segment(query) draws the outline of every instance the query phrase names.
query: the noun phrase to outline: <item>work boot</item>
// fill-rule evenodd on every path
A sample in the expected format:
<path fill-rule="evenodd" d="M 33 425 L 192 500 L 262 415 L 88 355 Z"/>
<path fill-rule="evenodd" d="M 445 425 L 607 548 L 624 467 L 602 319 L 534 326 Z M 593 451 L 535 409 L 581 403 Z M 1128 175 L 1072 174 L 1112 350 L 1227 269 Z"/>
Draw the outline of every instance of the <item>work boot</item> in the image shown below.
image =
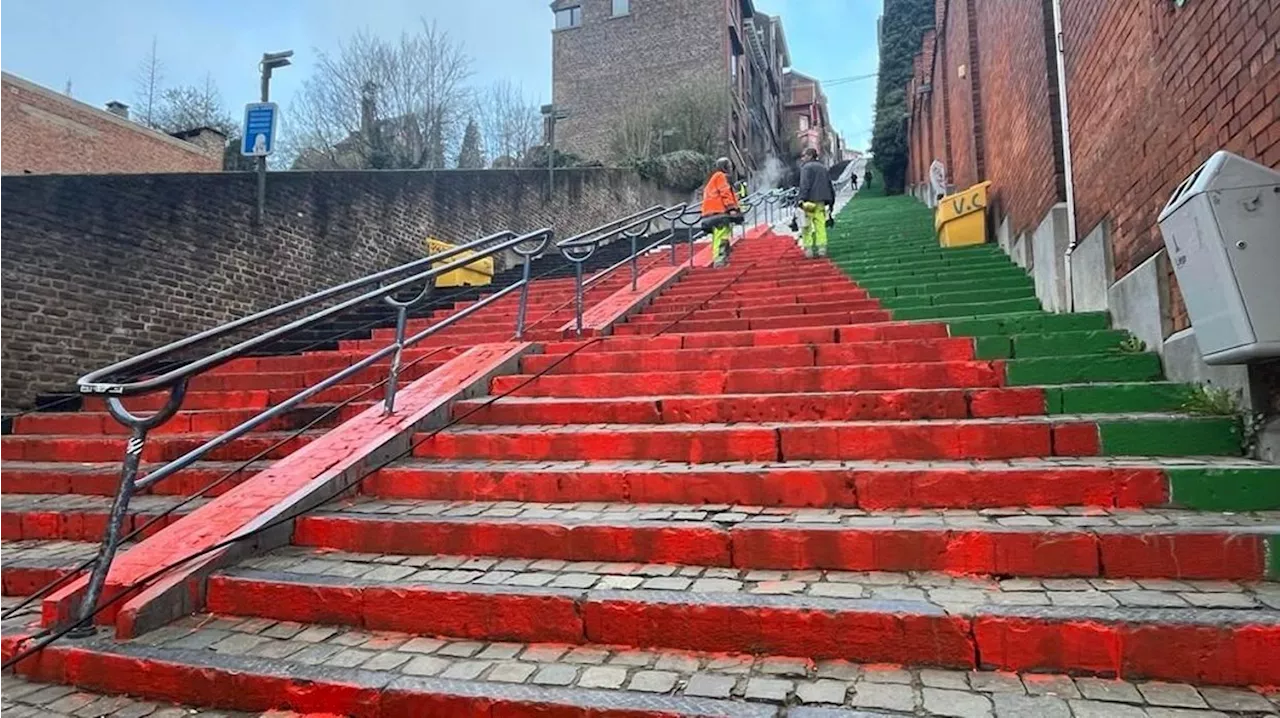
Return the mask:
<path fill-rule="evenodd" d="M 827 247 L 823 246 L 818 248 L 817 252 L 817 256 L 821 258 L 825 258 L 828 256 L 827 251 Z"/>
<path fill-rule="evenodd" d="M 714 261 L 712 267 L 715 268 L 723 268 L 726 264 L 726 258 L 723 256 L 718 256 Z"/>
<path fill-rule="evenodd" d="M 806 246 L 804 249 L 805 257 L 808 259 L 815 259 L 816 255 L 815 249 L 811 246 Z"/>

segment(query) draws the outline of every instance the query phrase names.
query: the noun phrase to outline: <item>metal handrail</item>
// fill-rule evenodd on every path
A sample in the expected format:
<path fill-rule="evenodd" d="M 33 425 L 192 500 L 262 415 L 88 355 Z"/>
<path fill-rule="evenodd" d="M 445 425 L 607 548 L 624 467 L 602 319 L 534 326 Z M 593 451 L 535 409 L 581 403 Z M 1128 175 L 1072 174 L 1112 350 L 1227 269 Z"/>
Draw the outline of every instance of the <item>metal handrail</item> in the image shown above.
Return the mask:
<path fill-rule="evenodd" d="M 109 515 L 107 526 L 79 611 L 76 628 L 69 635 L 82 638 L 93 634 L 92 616 L 119 546 L 124 519 L 132 496 L 200 460 L 212 450 L 227 444 L 386 357 L 392 357 L 383 412 L 393 413 L 403 350 L 450 326 L 516 290 L 521 290 L 521 308 L 527 301 L 532 257 L 541 254 L 554 237 L 553 229 L 545 228 L 521 235 L 505 231 L 266 310 L 88 374 L 78 381 L 82 393 L 107 395 L 107 412 L 130 429 L 120 481 Z M 190 378 L 240 356 L 272 340 L 369 301 L 384 299 L 398 309 L 395 341 L 223 433 L 139 479 L 138 471 L 148 432 L 171 418 L 180 409 Z M 407 310 L 429 296 L 435 277 L 510 248 L 523 258 L 524 265 L 521 280 L 406 338 Z M 471 252 L 462 258 L 395 281 L 172 370 L 160 376 L 137 382 L 107 383 L 102 380 L 118 372 L 139 368 L 151 361 L 204 340 L 221 336 L 259 320 L 278 316 L 289 310 L 305 306 L 354 288 L 373 283 L 464 253 Z M 122 404 L 123 397 L 169 388 L 170 394 L 163 408 L 146 417 L 135 415 Z M 410 301 L 395 300 L 394 292 L 422 281 L 426 286 Z M 517 337 L 523 330 L 523 310 L 517 318 Z"/>
<path fill-rule="evenodd" d="M 86 374 L 76 382 L 81 394 L 133 395 L 153 391 L 217 366 L 286 333 L 298 330 L 369 299 L 375 294 L 388 294 L 415 282 L 470 264 L 511 246 L 511 238 L 517 237 L 513 231 L 504 231 L 416 260 L 323 290 L 221 325 Z M 502 246 L 468 257 L 437 270 L 415 275 L 387 286 L 377 292 L 363 295 L 277 329 L 144 381 L 113 383 L 105 380 L 109 377 L 124 372 L 140 370 L 154 361 L 194 345 L 224 336 L 251 324 L 282 315 L 292 310 L 311 305 L 359 287 L 369 285 L 423 266 L 427 266 L 486 244 L 505 240 Z M 527 237 L 516 239 L 520 242 L 528 241 Z"/>

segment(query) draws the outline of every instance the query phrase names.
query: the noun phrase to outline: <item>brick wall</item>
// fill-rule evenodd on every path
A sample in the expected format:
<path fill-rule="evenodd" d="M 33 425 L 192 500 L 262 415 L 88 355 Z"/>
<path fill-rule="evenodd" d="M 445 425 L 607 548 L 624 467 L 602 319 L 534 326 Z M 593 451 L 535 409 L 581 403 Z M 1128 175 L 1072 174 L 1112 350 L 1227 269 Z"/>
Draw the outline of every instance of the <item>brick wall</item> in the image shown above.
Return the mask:
<path fill-rule="evenodd" d="M 1280 163 L 1280 0 L 1190 1 L 1182 8 L 1156 0 L 1065 0 L 1063 8 L 1078 224 L 1082 236 L 1107 217 L 1111 220 L 1116 273 L 1120 277 L 1164 246 L 1155 221 L 1159 211 L 1176 185 L 1215 150 L 1225 149 L 1276 168 Z M 1187 325 L 1183 309 L 1179 327 Z"/>
<path fill-rule="evenodd" d="M 608 160 L 613 131 L 629 111 L 659 97 L 663 88 L 682 86 L 729 86 L 728 45 L 726 4 L 719 0 L 645 0 L 632 2 L 629 16 L 611 17 L 611 0 L 557 0 L 555 7 L 582 6 L 582 26 L 553 31 L 553 102 L 568 107 L 574 116 L 557 123 L 557 146 L 590 159 Z"/>
<path fill-rule="evenodd" d="M 1002 214 L 1009 217 L 1014 235 L 1034 230 L 1054 204 L 1065 197 L 1060 166 L 1056 160 L 1055 146 L 1061 146 L 1060 130 L 1055 129 L 1055 108 L 1052 103 L 1057 91 L 1050 83 L 1049 64 L 1055 60 L 1046 50 L 1046 40 L 1051 38 L 1052 20 L 1041 0 L 976 0 L 976 26 L 980 63 L 982 67 L 983 122 L 986 146 L 986 179 L 993 181 L 994 193 Z"/>
<path fill-rule="evenodd" d="M 1121 277 L 1164 247 L 1155 218 L 1174 187 L 1217 149 L 1226 149 L 1272 167 L 1280 167 L 1280 0 L 1190 0 L 1180 9 L 1170 0 L 1062 0 L 1078 235 L 1083 238 L 1105 220 L 1110 224 L 1116 277 Z M 934 134 L 931 141 L 913 132 L 910 141 L 930 143 L 933 154 L 944 153 L 951 181 L 962 187 L 980 176 L 976 143 L 982 139 L 988 179 L 994 180 L 1000 211 L 1010 217 L 1014 235 L 1032 230 L 1065 193 L 1060 145 L 1060 120 L 1056 115 L 1056 70 L 1049 0 L 937 0 L 939 36 L 933 55 L 934 98 L 925 109 Z M 973 124 L 973 68 L 963 80 L 957 73 L 976 47 L 979 64 L 981 127 Z M 1188 327 L 1185 307 L 1171 276 L 1173 329 Z M 973 5 L 974 37 L 967 35 L 969 6 Z"/>
<path fill-rule="evenodd" d="M 4 174 L 41 174 L 191 172 L 216 172 L 222 169 L 222 148 L 212 150 L 157 132 L 6 73 L 0 82 L 2 141 L 0 168 Z"/>
<path fill-rule="evenodd" d="M 558 172 L 556 198 L 546 203 L 546 172 L 533 170 L 272 173 L 268 183 L 268 217 L 262 228 L 252 223 L 256 178 L 250 173 L 90 176 L 17 176 L 4 178 L 0 207 L 0 230 L 3 234 L 0 369 L 4 407 L 24 406 L 40 392 L 66 390 L 82 373 L 213 326 L 341 282 L 420 257 L 428 233 L 446 241 L 465 241 L 506 228 L 521 231 L 552 225 L 562 237 L 654 204 L 674 201 L 622 169 L 577 169 Z"/>
<path fill-rule="evenodd" d="M 952 183 L 961 188 L 971 185 L 979 181 L 979 177 L 974 148 L 973 74 L 970 70 L 969 47 L 968 14 L 965 0 L 952 0 L 948 8 L 941 42 L 945 45 L 945 63 L 939 69 L 947 78 L 946 99 L 946 111 L 949 117 L 952 162 L 947 168 L 948 175 Z M 960 69 L 963 65 L 966 75 L 960 78 Z"/>

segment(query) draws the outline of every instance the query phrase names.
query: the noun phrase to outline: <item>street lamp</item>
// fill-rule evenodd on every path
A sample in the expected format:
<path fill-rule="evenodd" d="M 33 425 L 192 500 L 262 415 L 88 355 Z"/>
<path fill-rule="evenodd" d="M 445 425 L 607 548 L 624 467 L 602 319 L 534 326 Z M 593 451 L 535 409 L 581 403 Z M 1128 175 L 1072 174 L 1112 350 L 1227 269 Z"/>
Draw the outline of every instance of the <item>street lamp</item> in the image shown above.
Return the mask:
<path fill-rule="evenodd" d="M 287 50 L 273 53 L 264 53 L 259 66 L 261 75 L 261 103 L 269 103 L 269 88 L 273 69 L 290 65 L 294 51 Z M 262 223 L 265 210 L 265 194 L 267 159 L 265 155 L 258 158 L 257 173 L 257 220 Z"/>
<path fill-rule="evenodd" d="M 660 155 L 664 154 L 665 146 L 665 138 L 677 135 L 677 130 L 673 129 L 664 129 L 659 132 L 659 149 L 658 154 Z"/>
<path fill-rule="evenodd" d="M 541 105 L 541 113 L 544 117 L 547 137 L 548 155 L 547 161 L 548 165 L 548 202 L 553 197 L 554 187 L 554 169 L 555 163 L 554 159 L 555 145 L 555 125 L 557 121 L 568 118 L 571 114 L 568 109 L 554 104 Z"/>

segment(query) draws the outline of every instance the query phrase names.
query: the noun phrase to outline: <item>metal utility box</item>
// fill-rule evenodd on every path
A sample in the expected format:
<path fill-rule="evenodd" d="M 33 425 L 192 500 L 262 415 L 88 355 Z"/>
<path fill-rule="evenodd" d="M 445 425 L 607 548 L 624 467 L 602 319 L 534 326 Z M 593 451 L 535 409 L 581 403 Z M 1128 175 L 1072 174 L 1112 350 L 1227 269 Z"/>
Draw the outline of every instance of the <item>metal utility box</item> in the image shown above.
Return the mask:
<path fill-rule="evenodd" d="M 1204 359 L 1207 364 L 1239 364 L 1280 356 L 1280 172 L 1220 150 L 1178 186 L 1157 220 Z"/>
<path fill-rule="evenodd" d="M 441 288 L 463 286 L 484 286 L 491 283 L 494 272 L 494 262 L 492 257 L 487 257 L 436 277 L 435 287 Z M 455 245 L 432 238 L 428 238 L 426 243 L 428 255 L 437 253 L 452 249 Z M 466 251 L 450 259 L 433 263 L 433 268 L 439 268 L 474 254 L 474 252 Z"/>
<path fill-rule="evenodd" d="M 945 248 L 969 246 L 984 243 L 986 239 L 986 211 L 988 190 L 991 184 L 988 180 L 956 193 L 939 199 L 935 217 L 935 228 L 938 233 L 940 246 Z"/>

